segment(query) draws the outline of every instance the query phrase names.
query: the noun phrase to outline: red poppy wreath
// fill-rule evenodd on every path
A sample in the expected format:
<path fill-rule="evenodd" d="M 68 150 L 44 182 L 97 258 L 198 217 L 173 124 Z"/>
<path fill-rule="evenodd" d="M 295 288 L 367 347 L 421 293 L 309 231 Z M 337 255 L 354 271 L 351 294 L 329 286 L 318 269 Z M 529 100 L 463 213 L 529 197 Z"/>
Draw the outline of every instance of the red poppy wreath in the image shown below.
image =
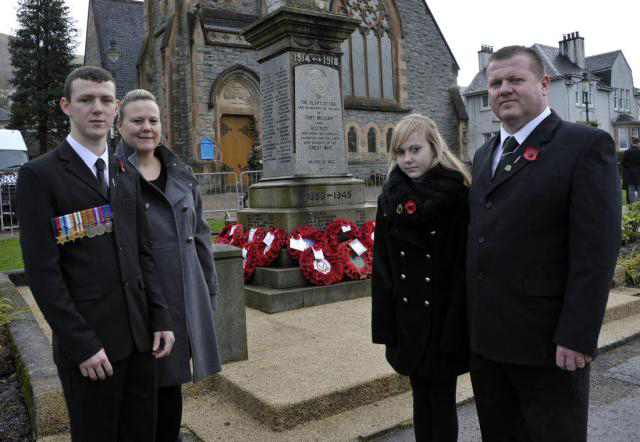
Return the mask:
<path fill-rule="evenodd" d="M 362 225 L 359 230 L 359 239 L 367 248 L 371 249 L 373 248 L 375 227 L 376 222 L 372 220 Z"/>
<path fill-rule="evenodd" d="M 291 231 L 287 241 L 287 250 L 289 254 L 294 260 L 299 261 L 302 252 L 313 245 L 323 240 L 323 233 L 310 226 L 304 226 L 295 228 Z"/>
<path fill-rule="evenodd" d="M 344 271 L 344 267 L 337 254 L 329 253 L 326 243 L 317 243 L 305 250 L 300 257 L 300 268 L 304 277 L 310 282 L 315 285 L 330 285 L 339 282 L 343 279 Z"/>
<path fill-rule="evenodd" d="M 243 245 L 253 243 L 257 243 L 261 242 L 264 238 L 265 234 L 264 230 L 260 227 L 254 227 L 250 228 L 246 228 L 244 231 L 243 240 Z"/>
<path fill-rule="evenodd" d="M 332 253 L 336 252 L 338 244 L 340 243 L 358 238 L 358 229 L 356 225 L 353 221 L 344 219 L 338 219 L 331 222 L 325 229 L 325 239 Z"/>
<path fill-rule="evenodd" d="M 270 227 L 266 233 L 264 238 L 257 244 L 256 249 L 257 266 L 269 266 L 272 262 L 276 260 L 279 255 L 282 248 L 285 244 L 286 240 L 286 235 L 283 229 L 279 229 L 275 227 Z"/>
<path fill-rule="evenodd" d="M 244 278 L 245 282 L 249 282 L 253 276 L 256 266 L 256 257 L 257 243 L 252 242 L 245 244 L 242 248 L 243 266 L 243 270 Z"/>
<path fill-rule="evenodd" d="M 216 239 L 215 243 L 229 244 L 238 247 L 242 247 L 243 243 L 243 227 L 241 224 L 235 223 L 233 224 L 229 224 L 225 226 Z"/>
<path fill-rule="evenodd" d="M 352 240 L 354 241 L 341 243 L 338 247 L 338 256 L 344 267 L 344 273 L 349 279 L 356 280 L 366 279 L 371 276 L 372 268 L 372 254 L 369 248 L 364 245 L 359 239 Z"/>

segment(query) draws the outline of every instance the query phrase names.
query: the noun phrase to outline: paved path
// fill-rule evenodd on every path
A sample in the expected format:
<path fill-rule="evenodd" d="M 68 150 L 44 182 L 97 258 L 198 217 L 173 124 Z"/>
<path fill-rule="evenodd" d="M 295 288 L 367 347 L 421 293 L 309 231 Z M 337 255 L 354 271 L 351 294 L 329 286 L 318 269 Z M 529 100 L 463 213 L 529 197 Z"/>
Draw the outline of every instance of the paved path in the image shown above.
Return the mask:
<path fill-rule="evenodd" d="M 591 372 L 591 384 L 589 418 L 589 442 L 640 442 L 640 338 L 636 338 L 625 345 L 600 355 L 592 365 Z M 459 442 L 476 442 L 481 440 L 475 406 L 473 402 L 459 408 L 459 423 L 460 427 Z M 414 441 L 413 429 L 409 428 L 380 440 L 387 442 L 405 442 Z"/>

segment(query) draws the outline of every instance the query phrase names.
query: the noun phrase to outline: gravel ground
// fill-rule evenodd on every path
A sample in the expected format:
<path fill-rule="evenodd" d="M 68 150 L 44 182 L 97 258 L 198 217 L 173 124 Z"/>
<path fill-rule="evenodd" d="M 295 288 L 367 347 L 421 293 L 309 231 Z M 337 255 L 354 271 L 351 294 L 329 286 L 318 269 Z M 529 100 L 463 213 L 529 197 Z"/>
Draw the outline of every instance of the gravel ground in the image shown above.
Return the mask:
<path fill-rule="evenodd" d="M 7 329 L 0 326 L 0 441 L 9 442 L 30 442 L 34 440 L 31 429 L 28 413 L 19 389 L 15 369 L 8 346 Z"/>

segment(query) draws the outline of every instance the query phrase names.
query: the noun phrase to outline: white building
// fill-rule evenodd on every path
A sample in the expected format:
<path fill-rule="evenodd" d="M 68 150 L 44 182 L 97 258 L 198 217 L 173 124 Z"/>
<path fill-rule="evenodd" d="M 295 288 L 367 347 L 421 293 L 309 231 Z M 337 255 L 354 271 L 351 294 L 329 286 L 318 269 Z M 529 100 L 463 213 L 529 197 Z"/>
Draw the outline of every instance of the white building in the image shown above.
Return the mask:
<path fill-rule="evenodd" d="M 584 49 L 584 39 L 578 32 L 563 36 L 557 48 L 536 43 L 531 47 L 540 54 L 551 81 L 548 95 L 549 105 L 563 120 L 593 125 L 609 132 L 620 149 L 627 149 L 632 138 L 638 138 L 640 127 L 639 115 L 640 109 L 640 93 L 634 87 L 631 68 L 620 50 L 602 54 L 586 57 Z M 489 101 L 485 68 L 489 58 L 493 52 L 493 47 L 483 45 L 478 53 L 479 71 L 464 92 L 469 119 L 468 128 L 468 149 L 470 159 L 481 145 L 499 131 L 500 121 L 492 112 Z M 583 77 L 585 73 L 589 83 L 588 87 L 583 86 Z M 588 104 L 584 103 L 584 96 L 588 94 Z"/>

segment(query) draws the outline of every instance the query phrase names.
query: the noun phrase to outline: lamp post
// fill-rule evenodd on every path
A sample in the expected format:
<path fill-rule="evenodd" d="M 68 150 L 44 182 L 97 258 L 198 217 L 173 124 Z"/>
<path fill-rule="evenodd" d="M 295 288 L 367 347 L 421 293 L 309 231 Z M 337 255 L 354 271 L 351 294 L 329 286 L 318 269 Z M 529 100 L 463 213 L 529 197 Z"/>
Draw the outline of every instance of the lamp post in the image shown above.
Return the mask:
<path fill-rule="evenodd" d="M 120 71 L 121 67 L 121 52 L 118 47 L 116 39 L 111 39 L 109 47 L 105 52 L 107 63 L 107 69 L 113 76 L 115 81 L 116 77 L 116 72 Z M 117 130 L 114 123 L 110 130 L 110 142 L 111 150 L 115 152 L 115 143 Z"/>
<path fill-rule="evenodd" d="M 588 76 L 587 72 L 583 72 L 581 81 L 582 85 L 583 102 L 585 105 L 586 119 L 586 123 L 589 124 L 589 93 L 591 84 Z"/>

